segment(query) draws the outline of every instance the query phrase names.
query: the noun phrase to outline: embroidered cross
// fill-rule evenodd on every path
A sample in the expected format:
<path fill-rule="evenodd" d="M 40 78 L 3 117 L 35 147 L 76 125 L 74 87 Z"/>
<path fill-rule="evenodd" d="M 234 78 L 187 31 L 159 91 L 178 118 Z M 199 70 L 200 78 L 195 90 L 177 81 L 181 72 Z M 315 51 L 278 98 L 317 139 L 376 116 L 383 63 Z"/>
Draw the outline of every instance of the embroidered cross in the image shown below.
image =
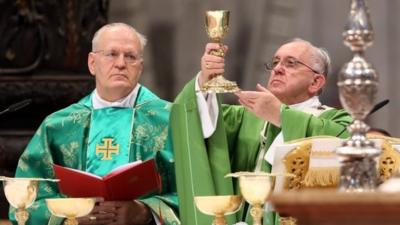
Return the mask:
<path fill-rule="evenodd" d="M 101 154 L 103 154 L 103 157 L 100 159 L 103 160 L 112 160 L 111 154 L 119 154 L 119 144 L 112 146 L 113 138 L 103 138 L 104 145 L 102 146 L 96 144 L 96 155 Z"/>

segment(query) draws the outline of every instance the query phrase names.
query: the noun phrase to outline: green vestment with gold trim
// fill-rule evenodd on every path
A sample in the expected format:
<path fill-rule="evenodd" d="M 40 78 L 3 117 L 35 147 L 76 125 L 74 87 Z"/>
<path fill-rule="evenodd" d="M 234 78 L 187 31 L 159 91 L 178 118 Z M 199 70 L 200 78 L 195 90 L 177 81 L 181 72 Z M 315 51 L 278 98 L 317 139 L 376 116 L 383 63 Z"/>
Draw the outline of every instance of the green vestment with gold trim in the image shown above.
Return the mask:
<path fill-rule="evenodd" d="M 112 118 L 116 124 L 120 117 L 116 117 L 119 110 L 128 110 L 124 108 L 106 108 L 106 110 L 96 114 L 92 106 L 91 94 L 77 103 L 50 115 L 44 120 L 20 158 L 16 172 L 16 177 L 28 177 L 55 178 L 52 164 L 93 172 L 99 175 L 103 175 L 108 172 L 101 168 L 100 156 L 96 160 L 95 152 L 90 150 L 90 146 L 100 145 L 104 143 L 90 143 L 96 140 L 96 135 L 108 132 L 109 127 L 105 122 L 102 128 L 97 122 L 95 126 L 91 126 L 91 121 L 101 121 L 101 116 L 112 116 L 108 120 L 109 125 L 113 125 Z M 126 162 L 155 158 L 162 180 L 162 194 L 147 196 L 141 199 L 146 204 L 163 219 L 165 225 L 179 225 L 178 215 L 178 202 L 176 192 L 174 162 L 171 137 L 169 133 L 169 120 L 171 104 L 159 98 L 146 88 L 141 85 L 133 109 L 128 108 L 129 113 L 124 115 L 131 124 L 121 124 L 119 128 L 113 127 L 113 132 L 121 134 L 126 142 L 118 155 L 112 157 L 125 157 Z M 50 198 L 62 197 L 56 183 L 46 182 L 40 182 L 38 196 L 35 203 L 28 209 L 30 217 L 27 223 L 32 225 L 47 224 L 51 215 L 46 206 L 45 199 Z M 10 218 L 15 224 L 14 209 L 10 209 Z"/>
<path fill-rule="evenodd" d="M 240 194 L 238 182 L 231 178 L 223 178 L 226 174 L 239 171 L 254 171 L 260 147 L 260 133 L 265 122 L 246 110 L 241 106 L 224 105 L 220 106 L 216 130 L 210 138 L 204 140 L 198 109 L 195 91 L 195 80 L 191 80 L 176 99 L 173 105 L 170 119 L 173 136 L 173 141 L 176 163 L 177 188 L 179 197 L 180 217 L 182 224 L 193 225 L 211 224 L 212 218 L 203 214 L 195 208 L 193 196 L 222 195 Z M 351 121 L 351 117 L 344 111 L 334 109 L 328 110 L 317 117 L 310 114 L 292 109 L 286 106 L 281 109 L 281 128 L 270 125 L 267 130 L 266 150 L 282 129 L 285 142 L 300 138 L 319 135 L 339 135 Z M 235 214 L 227 217 L 228 224 L 246 220 L 251 225 L 251 219 L 247 212 L 247 207 Z M 270 225 L 276 223 L 274 215 L 265 213 L 263 223 Z M 264 159 L 262 169 L 268 173 L 271 168 Z M 345 131 L 341 137 L 348 135 Z"/>

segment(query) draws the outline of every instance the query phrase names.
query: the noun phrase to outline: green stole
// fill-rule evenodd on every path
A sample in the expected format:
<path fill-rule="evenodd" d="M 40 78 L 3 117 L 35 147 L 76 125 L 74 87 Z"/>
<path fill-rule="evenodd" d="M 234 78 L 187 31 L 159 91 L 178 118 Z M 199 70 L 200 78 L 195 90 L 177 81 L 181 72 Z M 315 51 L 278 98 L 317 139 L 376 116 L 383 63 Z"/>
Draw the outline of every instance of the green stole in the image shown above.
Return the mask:
<path fill-rule="evenodd" d="M 258 154 L 264 153 L 265 156 L 265 154 L 269 148 L 273 141 L 279 133 L 280 133 L 281 129 L 269 123 L 267 123 L 265 134 L 264 134 L 266 138 L 263 145 L 260 144 L 261 147 L 264 147 L 265 151 L 259 151 Z M 279 215 L 274 212 L 268 212 L 264 211 L 263 219 L 263 225 L 269 225 L 274 224 L 279 225 Z M 271 166 L 264 158 L 264 156 L 260 156 L 262 157 L 261 162 L 261 171 L 267 172 L 271 172 L 272 167 Z M 243 220 L 247 222 L 245 223 L 252 224 L 253 222 L 251 214 L 250 216 L 250 211 L 251 207 L 250 206 L 246 206 L 244 207 L 246 216 Z"/>
<path fill-rule="evenodd" d="M 214 135 L 205 142 L 203 136 L 201 129 L 193 129 L 192 125 L 201 126 L 198 114 L 198 110 L 195 103 L 187 104 L 174 104 L 171 113 L 171 123 L 173 136 L 176 165 L 177 187 L 179 195 L 180 217 L 182 224 L 199 225 L 212 224 L 212 217 L 201 213 L 196 207 L 194 201 L 194 196 L 234 195 L 232 179 L 223 177 L 230 172 L 229 154 L 226 150 L 227 143 L 226 139 L 217 137 L 225 137 L 225 133 L 222 120 L 222 115 L 217 116 L 219 121 Z M 236 220 L 235 215 L 227 216 L 227 224 L 233 224 Z"/>
<path fill-rule="evenodd" d="M 87 160 L 87 166 L 86 171 L 100 176 L 105 176 L 112 170 L 129 162 L 129 155 L 131 147 L 132 133 L 132 126 L 134 118 L 134 108 L 123 108 L 107 107 L 109 108 L 95 109 L 92 110 L 91 121 L 91 125 L 89 133 Z"/>

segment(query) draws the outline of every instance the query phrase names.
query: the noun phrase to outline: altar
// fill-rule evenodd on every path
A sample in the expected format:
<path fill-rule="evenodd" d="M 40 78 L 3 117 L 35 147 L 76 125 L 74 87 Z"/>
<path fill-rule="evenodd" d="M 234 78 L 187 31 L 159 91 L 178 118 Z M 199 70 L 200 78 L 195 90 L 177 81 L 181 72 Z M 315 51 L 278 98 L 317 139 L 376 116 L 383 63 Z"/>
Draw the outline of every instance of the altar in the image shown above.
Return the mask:
<path fill-rule="evenodd" d="M 276 211 L 282 216 L 291 216 L 297 218 L 297 225 L 351 225 L 391 225 L 400 224 L 400 195 L 396 193 L 366 192 L 358 193 L 340 192 L 333 190 L 319 190 L 289 191 L 272 194 L 270 202 L 274 205 Z"/>

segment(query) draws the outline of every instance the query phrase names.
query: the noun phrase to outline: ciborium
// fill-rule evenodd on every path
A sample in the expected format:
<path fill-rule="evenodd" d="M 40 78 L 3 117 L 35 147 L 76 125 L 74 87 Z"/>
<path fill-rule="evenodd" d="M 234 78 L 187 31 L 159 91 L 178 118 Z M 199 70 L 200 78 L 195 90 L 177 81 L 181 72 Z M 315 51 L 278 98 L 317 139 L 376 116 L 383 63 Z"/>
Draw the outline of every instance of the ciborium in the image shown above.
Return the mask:
<path fill-rule="evenodd" d="M 228 31 L 229 27 L 229 11 L 225 10 L 217 10 L 213 11 L 206 11 L 206 20 L 205 24 L 207 33 L 210 38 L 211 38 L 212 42 L 217 43 L 221 46 L 219 50 L 214 50 L 210 51 L 210 54 L 215 56 L 224 57 L 226 53 L 222 49 L 223 45 L 221 41 Z M 229 93 L 236 92 L 240 90 L 236 82 L 231 81 L 227 80 L 222 76 L 225 74 L 217 74 L 214 78 L 204 83 L 201 91 L 210 93 L 214 92 L 215 93 Z"/>
<path fill-rule="evenodd" d="M 63 225 L 78 225 L 78 222 L 76 218 L 82 217 L 88 215 L 93 209 L 97 199 L 91 198 L 52 198 L 50 199 L 46 199 L 46 203 L 49 210 L 54 216 L 59 217 L 66 218 Z"/>
<path fill-rule="evenodd" d="M 6 198 L 9 203 L 12 207 L 16 208 L 15 217 L 19 225 L 24 225 L 29 218 L 29 214 L 26 209 L 30 207 L 34 202 L 37 196 L 38 186 L 39 181 L 50 181 L 54 182 L 59 180 L 50 179 L 34 178 L 15 178 L 0 176 L 0 180 L 3 181 L 4 190 Z"/>
<path fill-rule="evenodd" d="M 225 215 L 229 215 L 235 213 L 240 208 L 242 201 L 242 197 L 237 195 L 223 195 L 219 196 L 195 196 L 194 198 L 196 206 L 199 210 L 201 212 L 207 215 L 214 216 L 213 225 L 227 225 L 226 218 L 225 220 Z"/>
<path fill-rule="evenodd" d="M 346 63 L 340 71 L 338 82 L 340 100 L 345 110 L 350 113 L 354 120 L 349 126 L 350 138 L 341 145 L 336 151 L 341 162 L 340 175 L 340 189 L 344 191 L 354 191 L 361 192 L 374 190 L 377 185 L 378 179 L 375 159 L 380 155 L 381 150 L 374 145 L 374 142 L 367 139 L 366 134 L 369 128 L 364 120 L 371 110 L 373 108 L 377 92 L 378 80 L 378 76 L 374 68 L 366 60 L 364 56 L 365 49 L 372 44 L 373 38 L 373 32 L 368 10 L 366 3 L 362 0 L 352 0 L 350 14 L 343 35 L 345 44 L 350 47 L 353 53 L 353 57 L 350 62 Z"/>

